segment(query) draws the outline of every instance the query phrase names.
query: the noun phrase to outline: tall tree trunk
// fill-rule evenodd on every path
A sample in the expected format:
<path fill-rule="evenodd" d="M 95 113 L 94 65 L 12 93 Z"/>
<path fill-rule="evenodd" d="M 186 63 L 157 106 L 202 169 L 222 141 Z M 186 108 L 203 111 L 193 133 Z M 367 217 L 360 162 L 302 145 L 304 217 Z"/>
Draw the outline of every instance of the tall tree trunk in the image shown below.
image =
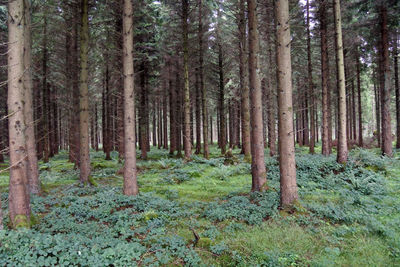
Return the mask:
<path fill-rule="evenodd" d="M 168 98 L 169 92 L 168 94 L 167 80 L 166 83 L 164 87 L 164 91 L 163 104 L 162 108 L 163 110 L 163 147 L 164 149 L 168 149 L 168 118 L 167 114 L 168 104 Z"/>
<path fill-rule="evenodd" d="M 129 0 L 124 0 L 123 23 L 123 66 L 124 88 L 124 98 L 123 96 L 124 104 L 124 150 L 125 154 L 124 171 L 124 178 L 123 193 L 126 195 L 137 195 L 138 191 L 136 161 L 136 150 L 135 146 L 136 142 L 135 137 L 135 101 L 134 78 L 134 63 L 133 53 L 134 49 L 133 44 L 133 11 L 132 2 Z"/>
<path fill-rule="evenodd" d="M 240 81 L 241 103 L 241 107 L 242 139 L 242 152 L 244 155 L 246 161 L 250 161 L 251 157 L 250 136 L 250 103 L 248 81 L 248 74 L 246 48 L 246 43 L 247 39 L 246 32 L 246 14 L 245 0 L 240 0 L 239 21 L 238 25 L 239 29 L 239 71 Z"/>
<path fill-rule="evenodd" d="M 226 128 L 225 105 L 224 101 L 225 97 L 225 88 L 224 73 L 223 66 L 222 41 L 219 32 L 219 23 L 218 21 L 217 32 L 218 54 L 218 61 L 219 83 L 219 97 L 218 101 L 219 101 L 218 105 L 219 109 L 219 142 L 221 150 L 221 154 L 225 156 L 226 150 Z M 220 11 L 218 8 L 218 20 L 220 20 Z"/>
<path fill-rule="evenodd" d="M 9 47 L 8 54 L 8 98 L 7 102 L 8 106 L 9 138 L 10 173 L 9 190 L 9 211 L 10 221 L 13 228 L 26 227 L 30 227 L 30 203 L 27 172 L 27 157 L 25 132 L 24 101 L 24 85 L 22 81 L 24 74 L 24 23 L 20 24 L 24 16 L 24 0 L 9 1 L 8 8 L 8 43 Z"/>
<path fill-rule="evenodd" d="M 292 94 L 292 89 L 290 44 L 291 40 L 290 36 L 289 13 L 289 9 L 288 0 L 277 0 L 276 3 L 276 12 L 275 10 L 277 26 L 277 57 L 278 79 L 278 92 L 279 114 L 279 151 L 280 175 L 281 205 L 283 206 L 290 205 L 298 199 L 296 176 L 295 150 L 293 134 L 293 117 Z"/>
<path fill-rule="evenodd" d="M 322 155 L 327 155 L 331 154 L 331 147 L 329 141 L 329 108 L 330 110 L 329 101 L 329 74 L 328 55 L 327 32 L 327 20 L 326 22 L 327 15 L 326 8 L 327 10 L 328 0 L 319 0 L 320 4 L 319 9 L 320 30 L 321 42 L 321 58 L 322 96 L 322 151 Z"/>
<path fill-rule="evenodd" d="M 34 130 L 33 101 L 32 79 L 31 56 L 31 24 L 30 3 L 28 0 L 24 0 L 24 15 L 25 21 L 24 26 L 24 81 L 23 85 L 25 90 L 24 104 L 24 113 L 26 126 L 25 133 L 26 143 L 26 147 L 28 159 L 27 174 L 29 185 L 29 192 L 37 195 L 40 191 L 40 186 L 38 164 L 35 136 Z"/>
<path fill-rule="evenodd" d="M 308 88 L 311 102 L 310 105 L 310 130 L 311 128 L 310 135 L 309 152 L 312 154 L 316 153 L 315 152 L 315 138 L 316 134 L 315 127 L 316 127 L 315 118 L 314 113 L 315 115 L 315 105 L 316 103 L 314 93 L 314 89 L 312 71 L 311 49 L 311 43 L 310 22 L 310 8 L 309 0 L 307 0 L 307 48 L 308 70 Z"/>
<path fill-rule="evenodd" d="M 378 147 L 382 146 L 381 145 L 381 130 L 380 132 L 381 126 L 381 122 L 380 120 L 381 116 L 380 109 L 381 111 L 380 98 L 380 91 L 378 86 L 377 85 L 377 81 L 375 73 L 375 70 L 374 72 L 373 77 L 375 102 L 375 106 L 376 124 L 376 133 L 373 135 L 376 135 Z"/>
<path fill-rule="evenodd" d="M 147 158 L 147 138 L 148 138 L 146 118 L 148 110 L 147 111 L 146 104 L 146 96 L 147 92 L 146 81 L 148 73 L 147 72 L 147 67 L 144 61 L 142 63 L 141 82 L 140 80 L 141 88 L 140 96 L 139 119 L 139 144 L 141 151 L 141 159 L 146 160 Z"/>
<path fill-rule="evenodd" d="M 397 137 L 396 144 L 396 148 L 399 149 L 400 147 L 400 88 L 399 81 L 398 60 L 398 31 L 396 31 L 394 35 L 395 35 L 393 43 L 393 50 L 394 70 L 395 89 L 396 101 L 396 133 Z"/>
<path fill-rule="evenodd" d="M 338 130 L 337 160 L 337 162 L 342 164 L 347 162 L 348 150 L 347 146 L 346 125 L 346 94 L 345 81 L 344 58 L 343 51 L 342 30 L 341 21 L 340 0 L 334 0 L 334 8 L 335 30 L 336 57 L 336 63 L 338 78 Z"/>
<path fill-rule="evenodd" d="M 352 90 L 351 94 L 352 100 L 351 99 L 352 104 L 351 109 L 352 107 L 351 114 L 352 118 L 351 120 L 353 124 L 352 127 L 352 134 L 353 140 L 357 140 L 357 126 L 356 113 L 356 109 L 355 92 L 355 88 L 354 79 L 352 79 L 351 86 L 351 90 Z"/>
<path fill-rule="evenodd" d="M 252 162 L 251 166 L 252 172 L 252 191 L 262 191 L 266 181 L 266 171 L 264 159 L 263 123 L 262 120 L 262 98 L 261 83 L 259 75 L 259 37 L 257 29 L 257 21 L 256 0 L 247 0 L 248 8 L 249 47 L 249 81 L 250 91 L 251 113 L 251 148 Z"/>
<path fill-rule="evenodd" d="M 201 95 L 199 77 L 199 69 L 196 70 L 195 79 L 195 88 L 196 96 L 195 103 L 196 131 L 196 149 L 195 153 L 200 155 L 201 151 Z"/>
<path fill-rule="evenodd" d="M 73 141 L 72 148 L 73 148 L 72 152 L 75 165 L 75 168 L 79 168 L 80 164 L 80 132 L 79 128 L 80 122 L 80 118 L 79 95 L 79 77 L 78 46 L 79 39 L 78 28 L 78 24 L 74 18 L 73 20 L 73 28 L 71 32 L 73 33 L 72 40 L 72 51 L 71 55 L 72 59 L 73 95 L 73 115 L 72 113 L 74 123 L 73 126 Z M 78 3 L 74 7 L 74 12 L 76 16 L 79 16 L 79 12 Z"/>
<path fill-rule="evenodd" d="M 381 49 L 380 53 L 381 57 L 381 71 L 380 75 L 381 87 L 382 125 L 382 154 L 391 157 L 392 155 L 392 137 L 391 126 L 390 103 L 391 81 L 390 73 L 389 54 L 389 46 L 388 29 L 387 25 L 388 17 L 387 12 L 386 3 L 382 3 L 379 7 L 380 26 L 381 34 Z"/>
<path fill-rule="evenodd" d="M 188 31 L 188 11 L 189 5 L 188 0 L 182 0 L 182 14 L 183 12 L 182 21 L 182 25 L 183 33 L 182 31 L 183 43 L 183 61 L 184 67 L 183 65 L 184 75 L 184 137 L 183 135 L 184 143 L 184 155 L 186 160 L 189 160 L 191 157 L 191 145 L 190 116 L 191 112 L 190 111 L 190 99 L 189 76 L 189 54 Z"/>
<path fill-rule="evenodd" d="M 358 48 L 357 47 L 356 60 L 356 67 L 357 75 L 358 103 L 358 143 L 359 147 L 363 147 L 363 137 L 362 118 L 362 111 L 361 90 L 361 86 L 360 67 L 360 57 L 358 52 Z"/>
<path fill-rule="evenodd" d="M 47 63 L 48 59 L 47 48 L 47 17 L 46 12 L 44 15 L 43 44 L 42 72 L 42 85 L 43 89 L 42 94 L 42 119 L 43 139 L 44 137 L 43 144 L 43 162 L 47 163 L 49 160 L 49 153 L 50 155 L 49 146 L 49 117 L 50 115 L 48 111 L 49 101 L 48 97 L 49 95 L 49 86 L 47 80 Z"/>
<path fill-rule="evenodd" d="M 88 75 L 88 59 L 89 37 L 88 3 L 88 0 L 81 0 L 81 18 L 80 41 L 80 91 L 79 89 L 80 97 L 80 182 L 86 185 L 89 181 L 90 171 L 89 139 L 89 108 Z"/>
<path fill-rule="evenodd" d="M 173 86 L 172 79 L 171 66 L 172 62 L 169 62 L 169 73 L 168 77 L 169 81 L 169 99 L 170 107 L 169 105 L 170 111 L 169 109 L 170 115 L 170 150 L 169 155 L 173 155 L 176 149 L 177 145 L 177 121 L 176 110 L 177 112 L 176 103 L 176 98 L 177 100 L 176 94 L 176 90 Z"/>

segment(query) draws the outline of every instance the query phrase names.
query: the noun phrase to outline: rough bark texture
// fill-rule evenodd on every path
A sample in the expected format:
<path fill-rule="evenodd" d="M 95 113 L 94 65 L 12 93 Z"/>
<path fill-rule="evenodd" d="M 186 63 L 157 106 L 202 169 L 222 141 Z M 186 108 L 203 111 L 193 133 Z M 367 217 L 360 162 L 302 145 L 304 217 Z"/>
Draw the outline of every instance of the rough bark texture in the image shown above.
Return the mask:
<path fill-rule="evenodd" d="M 8 8 L 9 15 L 8 20 L 8 42 L 9 46 L 8 57 L 8 98 L 7 102 L 8 106 L 9 138 L 10 173 L 9 190 L 9 213 L 11 225 L 15 228 L 22 227 L 30 227 L 30 202 L 28 189 L 27 168 L 26 162 L 27 157 L 25 133 L 24 102 L 24 85 L 23 81 L 24 69 L 24 30 L 23 26 L 24 10 L 24 0 L 9 1 Z"/>
<path fill-rule="evenodd" d="M 393 43 L 393 50 L 394 70 L 395 89 L 396 101 L 396 133 L 397 137 L 396 144 L 396 148 L 399 149 L 400 147 L 400 88 L 399 81 L 398 60 L 398 31 L 396 31 Z"/>
<path fill-rule="evenodd" d="M 381 86 L 382 126 L 382 154 L 391 157 L 392 155 L 392 137 L 391 126 L 390 103 L 391 79 L 390 74 L 389 51 L 388 46 L 389 48 L 388 27 L 387 28 L 388 18 L 387 9 L 384 2 L 379 8 L 380 25 L 381 35 L 381 71 L 380 76 Z"/>
<path fill-rule="evenodd" d="M 81 0 L 81 18 L 80 41 L 80 104 L 79 102 L 80 108 L 80 182 L 84 184 L 88 184 L 90 173 L 90 166 L 89 143 L 89 108 L 88 75 L 88 59 L 89 37 L 88 5 L 88 0 Z"/>
<path fill-rule="evenodd" d="M 242 138 L 242 153 L 244 154 L 245 160 L 250 161 L 251 157 L 250 136 L 250 103 L 248 81 L 248 75 L 246 50 L 246 19 L 245 0 L 240 0 L 239 23 L 238 22 L 239 30 L 239 68 L 241 100 L 241 120 L 242 128 L 241 126 Z"/>
<path fill-rule="evenodd" d="M 190 99 L 189 76 L 189 54 L 188 31 L 188 10 L 189 6 L 188 0 L 182 0 L 182 11 L 183 15 L 182 18 L 182 22 L 183 54 L 183 60 L 184 82 L 184 122 L 183 120 L 184 126 L 184 131 L 183 135 L 184 145 L 184 156 L 187 161 L 191 158 L 191 141 L 190 118 Z"/>
<path fill-rule="evenodd" d="M 279 115 L 279 152 L 280 174 L 281 204 L 283 206 L 290 205 L 298 199 L 296 175 L 295 150 L 293 132 L 293 117 L 292 94 L 291 62 L 290 45 L 289 7 L 288 0 L 276 0 L 276 10 L 275 10 L 277 25 L 277 57 L 278 79 L 278 93 Z"/>
<path fill-rule="evenodd" d="M 134 51 L 133 42 L 133 8 L 131 0 L 124 0 L 123 23 L 123 66 L 124 88 L 124 154 L 125 158 L 124 169 L 124 178 L 123 193 L 126 195 L 137 195 L 138 191 L 136 163 L 136 150 L 135 146 L 136 142 L 135 137 L 135 103 L 134 80 L 133 49 Z"/>
<path fill-rule="evenodd" d="M 169 68 L 169 98 L 170 106 L 169 104 L 170 122 L 170 150 L 169 155 L 173 155 L 176 149 L 177 145 L 177 126 L 176 105 L 176 91 L 174 87 L 173 88 L 172 79 L 171 66 L 172 62 L 170 61 L 168 62 Z"/>
<path fill-rule="evenodd" d="M 327 19 L 327 14 L 326 10 L 328 2 L 327 0 L 319 0 L 320 4 L 319 9 L 320 28 L 321 46 L 321 60 L 322 94 L 322 154 L 327 155 L 331 154 L 331 148 L 329 139 L 329 108 L 330 110 L 329 102 L 329 72 L 328 55 L 327 32 L 327 24 L 326 17 Z"/>
<path fill-rule="evenodd" d="M 33 108 L 32 74 L 31 61 L 31 26 L 30 3 L 28 0 L 24 0 L 25 7 L 25 12 L 24 16 L 25 20 L 24 26 L 24 81 L 25 95 L 24 100 L 25 102 L 24 111 L 26 127 L 25 131 L 26 143 L 26 148 L 28 156 L 28 160 L 27 173 L 29 185 L 29 192 L 35 194 L 39 194 L 40 190 L 38 163 L 36 148 Z"/>
<path fill-rule="evenodd" d="M 261 83 L 259 75 L 259 39 L 257 25 L 256 0 L 247 0 L 248 8 L 249 45 L 249 80 L 250 92 L 251 112 L 250 110 L 251 118 L 251 149 L 252 161 L 251 165 L 252 175 L 252 191 L 262 191 L 263 187 L 266 182 L 266 171 L 264 159 L 263 121 L 262 120 L 262 94 Z"/>
<path fill-rule="evenodd" d="M 47 163 L 49 160 L 49 153 L 50 155 L 49 146 L 49 115 L 48 111 L 49 101 L 49 86 L 47 80 L 47 62 L 48 58 L 47 41 L 47 17 L 45 12 L 44 16 L 43 33 L 43 42 L 42 46 L 43 46 L 42 69 L 42 90 L 43 88 L 42 97 L 42 121 L 41 119 L 43 134 L 43 162 Z"/>
<path fill-rule="evenodd" d="M 344 59 L 343 51 L 342 30 L 341 21 L 340 0 L 334 0 L 334 8 L 335 30 L 336 56 L 337 77 L 338 81 L 338 133 L 337 156 L 337 162 L 342 164 L 347 162 L 348 152 L 347 144 L 346 127 L 346 93 L 345 82 Z"/>

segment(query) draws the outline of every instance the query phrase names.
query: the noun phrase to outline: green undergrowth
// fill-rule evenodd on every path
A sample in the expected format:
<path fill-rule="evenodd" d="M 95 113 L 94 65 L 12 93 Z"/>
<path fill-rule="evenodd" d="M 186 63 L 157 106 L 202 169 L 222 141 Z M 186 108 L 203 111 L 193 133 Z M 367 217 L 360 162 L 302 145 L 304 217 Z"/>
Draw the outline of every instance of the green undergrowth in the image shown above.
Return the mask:
<path fill-rule="evenodd" d="M 279 206 L 279 166 L 276 158 L 265 157 L 269 187 L 264 193 L 250 193 L 251 185 L 250 164 L 245 162 L 238 149 L 234 150 L 234 155 L 237 159 L 229 165 L 216 146 L 212 146 L 210 160 L 205 159 L 200 155 L 194 155 L 191 161 L 187 162 L 163 150 L 153 149 L 149 152 L 147 161 L 137 159 L 138 177 L 141 194 L 135 198 L 121 195 L 122 178 L 120 172 L 122 165 L 116 153 L 112 152 L 112 160 L 106 161 L 102 152 L 92 152 L 92 178 L 98 187 L 79 187 L 78 172 L 68 160 L 67 152 L 62 152 L 48 163 L 40 165 L 41 179 L 45 192 L 40 196 L 32 196 L 31 205 L 36 222 L 30 230 L 0 231 L 0 265 L 25 266 L 108 266 L 269 266 L 400 266 L 400 165 L 397 150 L 393 159 L 381 157 L 379 151 L 358 149 L 351 151 L 348 163 L 344 165 L 337 164 L 334 156 L 309 155 L 306 147 L 296 148 L 297 179 L 299 190 L 300 201 L 290 209 L 281 210 Z M 2 200 L 6 226 L 8 221 L 6 180 L 0 180 L 3 186 Z"/>

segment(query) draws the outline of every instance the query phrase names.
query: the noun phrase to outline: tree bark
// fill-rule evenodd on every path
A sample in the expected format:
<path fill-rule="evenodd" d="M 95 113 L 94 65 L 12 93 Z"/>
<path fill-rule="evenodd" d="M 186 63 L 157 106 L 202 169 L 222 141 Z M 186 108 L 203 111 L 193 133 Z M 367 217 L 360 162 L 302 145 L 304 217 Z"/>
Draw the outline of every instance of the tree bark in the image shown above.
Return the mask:
<path fill-rule="evenodd" d="M 400 147 L 400 88 L 399 81 L 398 60 L 398 31 L 396 31 L 394 35 L 395 35 L 393 43 L 393 50 L 394 70 L 395 89 L 396 101 L 396 133 L 397 137 L 396 142 L 396 148 L 399 149 Z"/>
<path fill-rule="evenodd" d="M 88 75 L 88 59 L 89 37 L 88 3 L 88 0 L 81 0 L 81 18 L 80 41 L 80 104 L 79 102 L 80 110 L 80 182 L 86 185 L 89 181 L 90 171 L 89 138 L 89 108 Z"/>
<path fill-rule="evenodd" d="M 170 107 L 169 105 L 170 111 L 170 150 L 169 155 L 173 155 L 176 149 L 177 145 L 177 130 L 176 101 L 177 97 L 176 96 L 176 91 L 174 87 L 173 86 L 172 79 L 171 66 L 172 62 L 170 60 L 169 63 L 169 73 L 168 77 L 169 81 L 169 97 Z"/>
<path fill-rule="evenodd" d="M 310 13 L 309 6 L 310 8 L 309 0 L 307 0 L 307 48 L 308 70 L 308 88 L 311 102 L 310 105 L 310 137 L 309 150 L 310 154 L 314 154 L 315 152 L 315 137 L 316 133 L 315 128 L 316 126 L 314 113 L 315 115 L 315 107 L 314 107 L 316 103 L 314 93 L 314 89 L 312 71 L 311 49 L 311 43 L 310 22 Z"/>
<path fill-rule="evenodd" d="M 329 125 L 330 127 L 329 119 L 330 121 L 329 114 L 330 114 L 329 109 L 330 109 L 329 102 L 329 72 L 328 55 L 327 32 L 327 24 L 326 17 L 327 19 L 327 14 L 326 10 L 328 2 L 327 0 L 319 0 L 320 4 L 319 9 L 320 30 L 321 42 L 321 66 L 322 88 L 322 150 L 322 154 L 326 156 L 331 154 L 331 147 L 329 139 Z"/>
<path fill-rule="evenodd" d="M 43 89 L 42 94 L 42 118 L 43 140 L 43 162 L 46 163 L 49 161 L 49 153 L 50 155 L 49 146 L 49 117 L 50 115 L 48 111 L 49 101 L 49 86 L 47 80 L 47 63 L 48 59 L 47 48 L 47 16 L 45 12 L 44 16 L 43 41 L 43 47 L 42 70 L 42 85 Z"/>
<path fill-rule="evenodd" d="M 251 148 L 252 162 L 251 166 L 252 172 L 252 191 L 262 191 L 266 181 L 266 171 L 264 159 L 263 121 L 262 120 L 262 96 L 261 83 L 259 75 L 259 37 L 257 29 L 257 25 L 256 0 L 247 0 L 248 8 L 249 47 L 249 77 L 251 112 Z"/>
<path fill-rule="evenodd" d="M 335 30 L 336 57 L 336 63 L 338 78 L 338 130 L 337 160 L 337 162 L 343 164 L 347 162 L 348 152 L 347 144 L 346 127 L 346 93 L 345 82 L 344 59 L 343 51 L 342 30 L 341 21 L 340 0 L 334 0 L 334 8 Z"/>
<path fill-rule="evenodd" d="M 183 65 L 184 75 L 184 137 L 183 135 L 184 143 L 184 154 L 185 160 L 190 160 L 191 156 L 191 143 L 190 116 L 191 112 L 190 111 L 190 99 L 189 76 L 189 54 L 188 31 L 188 11 L 189 5 L 188 0 L 182 0 L 182 14 L 183 12 L 182 21 L 182 25 L 183 33 L 182 31 L 183 43 L 183 61 L 184 67 Z"/>
<path fill-rule="evenodd" d="M 9 189 L 9 211 L 10 221 L 13 228 L 26 227 L 30 228 L 30 203 L 27 173 L 27 157 L 25 131 L 24 100 L 24 85 L 23 81 L 24 77 L 24 30 L 23 26 L 24 12 L 24 0 L 16 0 L 14 1 L 9 1 L 8 8 L 8 43 L 9 47 L 8 58 L 8 98 L 7 102 L 8 106 L 9 138 L 10 174 Z"/>
<path fill-rule="evenodd" d="M 195 154 L 200 154 L 201 152 L 201 95 L 199 77 L 199 69 L 196 70 L 195 79 L 196 79 L 195 84 L 195 90 L 196 94 L 195 105 L 196 133 L 196 149 Z"/>
<path fill-rule="evenodd" d="M 292 205 L 298 198 L 296 176 L 295 150 L 293 134 L 293 117 L 292 94 L 291 62 L 290 45 L 291 39 L 290 35 L 289 14 L 289 7 L 288 0 L 277 0 L 276 3 L 276 12 L 275 10 L 277 25 L 277 57 L 278 79 L 278 92 L 279 114 L 279 152 L 280 174 L 281 204 L 283 206 Z"/>
<path fill-rule="evenodd" d="M 244 155 L 246 162 L 251 160 L 250 133 L 250 103 L 248 81 L 248 74 L 246 50 L 246 43 L 247 39 L 246 32 L 246 15 L 245 0 L 240 0 L 239 7 L 239 21 L 238 25 L 239 29 L 239 75 L 240 81 L 241 103 L 241 117 L 242 129 L 241 127 L 242 135 L 242 152 Z"/>
<path fill-rule="evenodd" d="M 36 143 L 34 130 L 33 101 L 32 79 L 31 56 L 31 24 L 30 3 L 28 0 L 24 0 L 24 69 L 24 83 L 25 93 L 24 102 L 25 100 L 24 113 L 26 126 L 25 133 L 26 143 L 26 147 L 28 158 L 27 174 L 29 185 L 29 193 L 36 194 L 40 193 L 40 184 L 39 177 L 38 162 L 36 148 Z"/>
<path fill-rule="evenodd" d="M 360 56 L 358 52 L 358 48 L 357 47 L 356 60 L 356 67 L 357 75 L 358 103 L 358 143 L 359 147 L 363 147 L 363 137 L 362 118 L 362 109 L 361 90 L 361 86 L 360 67 Z"/>
<path fill-rule="evenodd" d="M 379 7 L 380 28 L 381 32 L 381 49 L 380 53 L 381 57 L 381 71 L 380 76 L 381 86 L 382 126 L 382 154 L 391 158 L 392 154 L 392 137 L 391 126 L 390 103 L 391 81 L 390 73 L 389 54 L 389 43 L 387 22 L 388 20 L 387 9 L 384 2 Z"/>
<path fill-rule="evenodd" d="M 124 152 L 125 157 L 124 170 L 124 180 L 123 191 L 124 195 L 137 195 L 138 191 L 136 163 L 136 150 L 135 146 L 136 142 L 135 137 L 135 102 L 134 79 L 134 63 L 133 53 L 134 49 L 133 44 L 133 8 L 131 0 L 124 0 L 123 23 L 123 66 L 124 88 L 124 134 Z"/>

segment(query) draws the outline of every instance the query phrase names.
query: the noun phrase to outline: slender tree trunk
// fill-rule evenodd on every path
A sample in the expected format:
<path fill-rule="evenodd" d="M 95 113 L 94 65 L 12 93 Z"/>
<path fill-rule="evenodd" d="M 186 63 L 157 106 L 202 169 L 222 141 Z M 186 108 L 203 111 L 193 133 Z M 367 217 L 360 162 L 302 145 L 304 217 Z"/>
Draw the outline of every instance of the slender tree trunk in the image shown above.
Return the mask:
<path fill-rule="evenodd" d="M 363 137 L 362 118 L 362 110 L 361 91 L 361 86 L 360 67 L 360 57 L 358 52 L 358 48 L 357 47 L 356 62 L 357 79 L 358 99 L 358 143 L 359 147 L 363 147 Z"/>
<path fill-rule="evenodd" d="M 248 74 L 246 50 L 246 43 L 247 39 L 246 32 L 246 14 L 245 0 L 240 0 L 239 5 L 240 5 L 239 16 L 239 24 L 238 22 L 239 30 L 239 71 L 240 81 L 241 103 L 241 107 L 242 139 L 242 152 L 244 155 L 246 161 L 250 161 L 251 157 L 250 136 L 250 103 L 248 81 Z"/>
<path fill-rule="evenodd" d="M 391 157 L 392 155 L 392 137 L 391 126 L 390 103 L 391 81 L 390 73 L 389 54 L 389 43 L 387 22 L 388 20 L 387 9 L 384 2 L 379 7 L 379 11 L 381 34 L 381 72 L 380 76 L 381 84 L 382 122 L 382 154 Z"/>
<path fill-rule="evenodd" d="M 204 84 L 204 72 L 203 67 L 204 63 L 204 54 L 203 35 L 204 37 L 203 29 L 203 25 L 202 18 L 203 14 L 202 11 L 203 7 L 202 0 L 198 0 L 199 12 L 199 24 L 198 28 L 199 50 L 199 76 L 200 88 L 202 100 L 201 99 L 202 105 L 202 111 L 203 133 L 203 154 L 206 159 L 210 158 L 209 157 L 208 130 L 208 117 L 207 96 L 207 90 Z"/>
<path fill-rule="evenodd" d="M 89 139 L 89 108 L 88 75 L 88 59 L 89 37 L 88 3 L 88 0 L 81 0 L 81 18 L 80 47 L 80 117 L 80 182 L 86 185 L 89 181 L 90 171 Z"/>
<path fill-rule="evenodd" d="M 210 115 L 210 144 L 213 145 L 213 124 L 212 115 Z"/>
<path fill-rule="evenodd" d="M 188 13 L 189 5 L 188 0 L 182 0 L 182 9 L 183 17 L 182 15 L 183 43 L 183 61 L 184 67 L 183 65 L 184 71 L 184 137 L 183 135 L 184 143 L 184 152 L 185 160 L 189 160 L 191 157 L 191 145 L 190 116 L 191 112 L 190 111 L 190 99 L 189 76 L 189 54 L 188 31 Z"/>
<path fill-rule="evenodd" d="M 279 148 L 280 178 L 281 200 L 281 205 L 284 206 L 293 204 L 298 198 L 296 176 L 295 149 L 293 135 L 293 118 L 292 95 L 292 89 L 290 43 L 291 41 L 290 35 L 289 14 L 289 7 L 288 0 L 277 0 L 276 3 L 276 12 L 275 10 L 277 25 L 277 57 L 278 79 L 278 92 L 279 114 Z"/>
<path fill-rule="evenodd" d="M 337 162 L 342 164 L 347 162 L 348 150 L 347 146 L 346 125 L 346 93 L 345 82 L 344 59 L 343 51 L 342 30 L 341 21 L 340 0 L 334 0 L 334 11 L 335 27 L 336 59 L 336 63 L 338 78 L 338 110 L 339 114 L 338 123 L 338 134 L 337 157 Z"/>
<path fill-rule="evenodd" d="M 173 86 L 172 82 L 171 63 L 173 62 L 169 62 L 169 87 L 170 117 L 170 155 L 173 155 L 176 149 L 177 145 L 177 122 L 176 109 L 177 111 L 176 104 L 176 98 L 177 100 L 176 94 L 176 90 Z"/>
<path fill-rule="evenodd" d="M 195 154 L 200 154 L 201 152 L 201 95 L 199 79 L 199 69 L 196 70 L 195 79 L 196 79 L 195 84 L 195 88 L 196 96 L 195 103 L 196 127 L 196 149 Z"/>
<path fill-rule="evenodd" d="M 381 118 L 380 107 L 381 107 L 380 102 L 380 91 L 376 84 L 377 83 L 376 78 L 375 71 L 373 75 L 374 88 L 375 104 L 376 122 L 376 135 L 378 146 L 379 148 L 381 145 L 381 130 L 380 132 L 381 127 L 381 123 L 380 118 Z"/>
<path fill-rule="evenodd" d="M 79 128 L 80 122 L 80 118 L 79 95 L 79 76 L 78 69 L 79 71 L 78 52 L 78 41 L 79 37 L 78 32 L 78 24 L 74 18 L 73 26 L 72 33 L 73 33 L 72 42 L 72 51 L 71 55 L 72 59 L 73 93 L 73 115 L 72 113 L 74 123 L 73 132 L 73 142 L 72 146 L 73 150 L 72 152 L 75 165 L 75 168 L 78 168 L 80 165 L 80 132 Z M 76 16 L 79 16 L 79 9 L 77 5 L 74 8 L 74 12 Z"/>
<path fill-rule="evenodd" d="M 23 84 L 25 91 L 24 104 L 24 113 L 26 125 L 25 133 L 26 143 L 26 147 L 28 158 L 27 174 L 29 185 L 29 192 L 37 195 L 40 191 L 40 187 L 38 165 L 38 161 L 37 157 L 35 135 L 34 130 L 33 101 L 32 79 L 31 56 L 31 26 L 30 3 L 28 0 L 24 0 L 24 15 L 25 21 L 24 26 L 24 80 Z"/>
<path fill-rule="evenodd" d="M 147 73 L 147 68 L 145 62 L 142 62 L 141 83 L 140 101 L 139 114 L 139 144 L 141 151 L 141 159 L 146 160 L 147 158 L 147 140 L 148 136 L 147 132 L 146 115 L 147 117 L 146 100 L 147 89 L 146 85 Z"/>
<path fill-rule="evenodd" d="M 351 109 L 352 107 L 351 113 L 352 119 L 351 119 L 353 124 L 352 127 L 352 132 L 353 140 L 357 140 L 357 128 L 356 123 L 357 125 L 356 116 L 356 108 L 355 93 L 355 89 L 354 78 L 351 83 L 351 90 L 352 90 L 351 94 L 352 100 L 351 99 L 352 104 Z"/>
<path fill-rule="evenodd" d="M 329 140 L 329 119 L 330 121 L 329 114 L 330 114 L 329 109 L 330 109 L 329 102 L 329 72 L 328 55 L 327 32 L 327 24 L 326 17 L 327 19 L 327 14 L 326 10 L 328 2 L 327 0 L 319 0 L 320 4 L 319 11 L 320 26 L 321 44 L 321 58 L 322 96 L 322 151 L 322 155 L 327 155 L 331 154 L 331 148 Z"/>
<path fill-rule="evenodd" d="M 225 155 L 226 151 L 226 126 L 225 109 L 225 105 L 224 101 L 225 97 L 225 85 L 224 78 L 223 63 L 222 46 L 220 38 L 218 36 L 218 59 L 219 81 L 219 104 L 218 102 L 219 108 L 219 137 L 220 135 L 219 141 L 222 155 Z"/>
<path fill-rule="evenodd" d="M 48 97 L 49 93 L 49 88 L 47 80 L 47 63 L 48 59 L 47 50 L 47 18 L 46 13 L 44 14 L 43 45 L 42 71 L 42 84 L 43 88 L 42 95 L 42 119 L 43 139 L 44 137 L 43 144 L 43 162 L 47 163 L 49 160 L 49 153 L 50 155 L 49 146 L 49 117 L 50 115 L 48 111 L 49 101 Z"/>
<path fill-rule="evenodd" d="M 310 154 L 314 154 L 315 152 L 315 141 L 316 133 L 315 128 L 316 130 L 315 115 L 315 107 L 316 103 L 314 93 L 314 88 L 312 72 L 311 48 L 311 44 L 310 21 L 310 8 L 309 0 L 307 0 L 307 48 L 308 70 L 308 88 L 311 102 L 310 105 L 310 130 L 311 128 L 310 135 L 310 139 L 309 150 Z"/>
<path fill-rule="evenodd" d="M 395 35 L 393 43 L 393 50 L 394 70 L 395 89 L 396 101 L 396 133 L 397 137 L 396 144 L 396 148 L 399 149 L 400 147 L 400 88 L 399 81 L 398 60 L 398 31 L 396 31 L 394 35 Z"/>
<path fill-rule="evenodd" d="M 124 173 L 124 178 L 123 193 L 126 195 L 138 195 L 138 187 L 136 173 L 137 172 L 136 165 L 136 150 L 135 146 L 136 142 L 135 137 L 135 101 L 134 78 L 134 63 L 133 53 L 134 49 L 133 42 L 133 11 L 132 2 L 129 0 L 124 0 L 123 23 L 123 66 L 124 88 L 124 98 L 123 96 L 124 104 L 124 150 L 125 154 Z"/>
<path fill-rule="evenodd" d="M 167 150 L 168 148 L 168 118 L 167 114 L 168 104 L 168 98 L 169 94 L 168 93 L 167 80 L 166 83 L 164 87 L 163 108 L 162 106 L 163 110 L 163 148 Z"/>
<path fill-rule="evenodd" d="M 252 175 L 252 191 L 262 191 L 266 181 L 266 171 L 264 159 L 263 123 L 262 120 L 262 98 L 261 83 L 259 75 L 259 59 L 258 55 L 259 51 L 259 37 L 257 29 L 257 21 L 256 0 L 247 0 L 248 8 L 249 45 L 249 84 L 250 88 L 251 116 L 251 135 Z"/>
<path fill-rule="evenodd" d="M 30 228 L 30 203 L 27 173 L 27 157 L 25 133 L 24 100 L 24 85 L 22 81 L 24 73 L 24 27 L 20 25 L 21 21 L 24 17 L 24 0 L 9 1 L 8 8 L 8 75 L 8 98 L 7 102 L 8 106 L 9 138 L 10 173 L 9 190 L 9 210 L 10 222 L 13 228 L 26 227 Z"/>
<path fill-rule="evenodd" d="M 99 138 L 98 121 L 98 115 L 97 102 L 94 109 L 94 130 L 95 146 L 95 150 L 98 151 L 99 151 Z"/>

